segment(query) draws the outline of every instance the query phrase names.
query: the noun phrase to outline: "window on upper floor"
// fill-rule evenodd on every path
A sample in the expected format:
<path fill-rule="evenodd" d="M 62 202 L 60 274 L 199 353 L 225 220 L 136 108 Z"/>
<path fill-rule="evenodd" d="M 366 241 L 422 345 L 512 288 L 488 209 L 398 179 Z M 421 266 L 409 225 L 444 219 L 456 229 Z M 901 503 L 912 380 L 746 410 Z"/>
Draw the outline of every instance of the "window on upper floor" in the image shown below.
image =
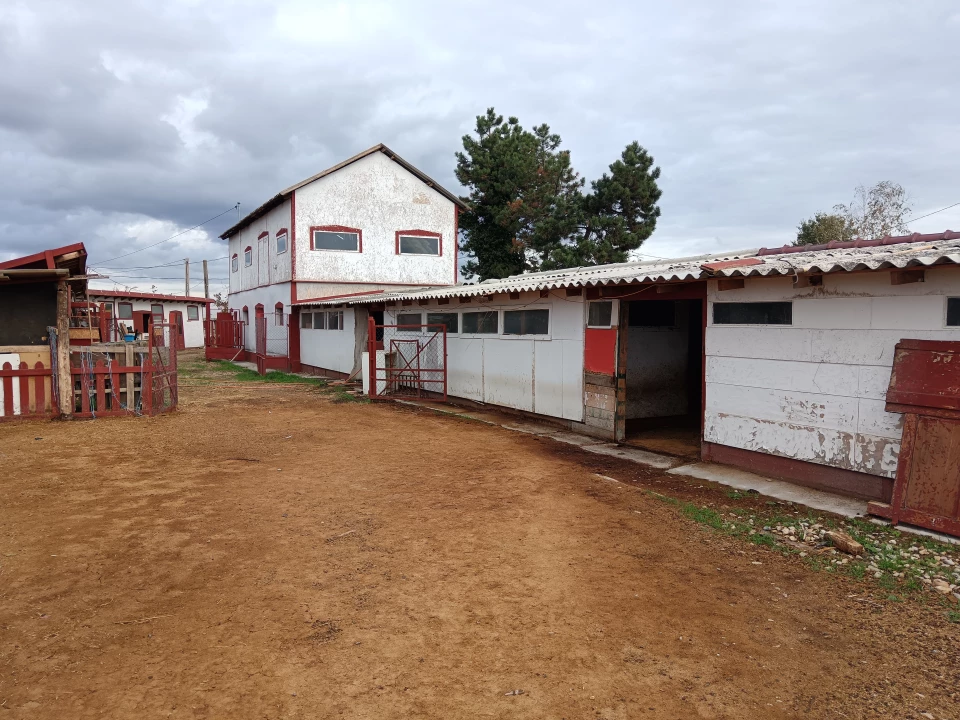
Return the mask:
<path fill-rule="evenodd" d="M 252 247 L 248 246 L 244 252 L 244 263 L 245 267 L 250 267 L 252 264 Z"/>
<path fill-rule="evenodd" d="M 360 252 L 362 248 L 362 234 L 359 229 L 340 226 L 319 226 L 311 228 L 311 246 L 313 250 L 322 251 Z"/>
<path fill-rule="evenodd" d="M 231 262 L 232 272 L 237 272 L 239 267 L 239 260 L 237 254 L 233 254 Z"/>
<path fill-rule="evenodd" d="M 278 234 L 276 238 L 276 253 L 279 254 L 285 253 L 287 250 L 287 234 L 285 231 Z"/>
<path fill-rule="evenodd" d="M 441 234 L 424 231 L 398 231 L 397 236 L 397 253 L 403 255 L 420 255 L 439 256 L 441 252 Z"/>
<path fill-rule="evenodd" d="M 713 302 L 713 324 L 774 325 L 792 325 L 792 302 Z"/>
<path fill-rule="evenodd" d="M 947 320 L 946 322 L 947 326 L 960 326 L 960 298 L 948 298 L 947 303 Z"/>

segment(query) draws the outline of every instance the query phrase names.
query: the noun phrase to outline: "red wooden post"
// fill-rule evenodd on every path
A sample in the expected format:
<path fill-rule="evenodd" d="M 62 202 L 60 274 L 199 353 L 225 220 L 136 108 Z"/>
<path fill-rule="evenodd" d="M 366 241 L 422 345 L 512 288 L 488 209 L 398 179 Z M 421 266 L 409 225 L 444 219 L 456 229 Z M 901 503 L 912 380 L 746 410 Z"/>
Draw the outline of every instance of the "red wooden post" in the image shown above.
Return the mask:
<path fill-rule="evenodd" d="M 29 395 L 29 390 L 30 378 L 26 373 L 29 369 L 27 362 L 21 362 L 19 366 L 20 373 L 19 380 L 20 408 L 21 415 L 27 415 L 31 414 Z"/>
<path fill-rule="evenodd" d="M 36 411 L 39 414 L 47 414 L 45 390 L 45 384 L 46 374 L 43 375 L 37 375 L 35 379 L 35 389 Z M 35 370 L 40 371 L 45 370 L 42 362 L 38 361 L 35 365 Z"/>
<path fill-rule="evenodd" d="M 14 412 L 13 381 L 12 374 L 8 375 L 4 374 L 1 378 L 3 390 L 3 400 L 4 416 L 8 418 L 13 416 Z M 12 371 L 12 366 L 9 362 L 5 362 L 2 367 L 2 371 Z"/>
<path fill-rule="evenodd" d="M 90 403 L 90 397 L 89 393 L 90 387 L 90 381 L 89 374 L 80 367 L 79 371 L 81 382 L 81 401 L 80 405 L 82 414 L 88 414 L 91 412 Z"/>

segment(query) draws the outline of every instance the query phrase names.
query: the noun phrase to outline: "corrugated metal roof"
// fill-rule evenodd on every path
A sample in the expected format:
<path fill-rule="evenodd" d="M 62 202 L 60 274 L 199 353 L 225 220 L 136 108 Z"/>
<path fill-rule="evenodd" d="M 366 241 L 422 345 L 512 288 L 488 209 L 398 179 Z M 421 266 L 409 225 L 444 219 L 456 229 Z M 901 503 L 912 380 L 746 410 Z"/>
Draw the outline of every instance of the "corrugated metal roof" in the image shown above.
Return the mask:
<path fill-rule="evenodd" d="M 624 284 L 668 283 L 687 282 L 719 277 L 766 277 L 889 269 L 946 264 L 960 265 L 960 233 L 947 232 L 940 235 L 919 237 L 951 238 L 929 241 L 907 240 L 896 244 L 849 247 L 812 246 L 806 250 L 759 255 L 760 250 L 748 250 L 675 259 L 616 264 L 526 274 L 469 285 L 450 286 L 387 293 L 355 298 L 328 298 L 321 301 L 304 301 L 296 305 L 367 304 L 388 301 L 489 295 L 503 293 Z M 751 262 L 736 262 L 747 259 Z"/>

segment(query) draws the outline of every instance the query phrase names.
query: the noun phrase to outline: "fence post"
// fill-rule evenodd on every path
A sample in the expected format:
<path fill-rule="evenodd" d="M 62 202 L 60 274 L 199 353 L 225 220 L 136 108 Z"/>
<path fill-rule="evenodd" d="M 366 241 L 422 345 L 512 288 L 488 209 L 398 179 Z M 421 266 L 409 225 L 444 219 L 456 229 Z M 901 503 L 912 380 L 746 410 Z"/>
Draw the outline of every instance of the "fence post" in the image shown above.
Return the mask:
<path fill-rule="evenodd" d="M 376 374 L 377 352 L 376 329 L 376 321 L 372 316 L 368 316 L 368 365 L 370 397 L 377 397 Z"/>
<path fill-rule="evenodd" d="M 56 351 L 57 356 L 55 366 L 57 370 L 57 381 L 55 385 L 57 392 L 57 402 L 61 415 L 68 417 L 73 415 L 75 404 L 73 375 L 71 368 L 69 327 L 70 291 L 65 279 L 61 279 L 58 283 L 57 294 L 57 313 L 56 332 L 57 336 Z"/>

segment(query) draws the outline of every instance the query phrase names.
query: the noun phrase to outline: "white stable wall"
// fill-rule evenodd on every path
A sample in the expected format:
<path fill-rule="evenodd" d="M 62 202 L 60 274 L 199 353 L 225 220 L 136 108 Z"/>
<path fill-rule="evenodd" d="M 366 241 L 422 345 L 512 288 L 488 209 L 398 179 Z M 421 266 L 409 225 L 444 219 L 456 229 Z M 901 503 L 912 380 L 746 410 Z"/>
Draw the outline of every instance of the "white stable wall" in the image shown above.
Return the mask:
<path fill-rule="evenodd" d="M 946 328 L 946 297 L 960 295 L 960 267 L 927 268 L 925 283 L 891 286 L 889 272 L 824 275 L 822 287 L 795 289 L 791 278 L 747 279 L 743 289 L 718 292 L 716 280 L 708 284 L 709 322 L 706 334 L 706 398 L 705 441 L 892 478 L 895 474 L 902 430 L 902 415 L 885 412 L 884 406 L 896 342 L 902 339 L 960 340 L 960 328 Z M 752 302 L 793 300 L 793 326 L 755 326 L 713 325 L 712 304 L 719 301 Z"/>
<path fill-rule="evenodd" d="M 343 327 L 339 330 L 300 328 L 301 363 L 316 367 L 348 374 L 354 371 L 356 344 L 355 319 L 356 313 L 352 307 L 336 308 L 343 311 Z M 334 310 L 333 308 L 307 307 L 301 309 L 301 313 Z"/>
<path fill-rule="evenodd" d="M 455 204 L 382 153 L 376 152 L 295 191 L 297 235 L 296 250 L 296 277 L 297 281 L 354 284 L 447 285 L 454 284 L 456 262 L 455 235 Z M 311 250 L 311 226 L 345 226 L 362 230 L 362 252 Z M 396 231 L 421 230 L 441 234 L 442 256 L 396 254 Z M 304 298 L 332 295 L 336 292 L 321 292 L 317 294 L 297 293 Z M 361 291 L 366 288 L 360 286 L 347 291 Z"/>
<path fill-rule="evenodd" d="M 524 336 L 448 334 L 448 395 L 570 420 L 582 421 L 584 416 L 583 371 L 585 315 L 582 297 L 562 297 L 562 290 L 548 298 L 540 298 L 538 293 L 521 293 L 519 300 L 503 299 L 490 302 L 462 304 L 454 297 L 448 305 L 439 305 L 433 300 L 430 305 L 386 308 L 385 324 L 395 323 L 397 313 L 421 313 L 425 322 L 427 312 L 473 312 L 481 310 L 501 310 L 499 320 L 502 332 L 503 310 L 545 308 L 550 310 L 549 334 L 545 336 Z M 462 329 L 462 316 L 458 325 Z"/>

